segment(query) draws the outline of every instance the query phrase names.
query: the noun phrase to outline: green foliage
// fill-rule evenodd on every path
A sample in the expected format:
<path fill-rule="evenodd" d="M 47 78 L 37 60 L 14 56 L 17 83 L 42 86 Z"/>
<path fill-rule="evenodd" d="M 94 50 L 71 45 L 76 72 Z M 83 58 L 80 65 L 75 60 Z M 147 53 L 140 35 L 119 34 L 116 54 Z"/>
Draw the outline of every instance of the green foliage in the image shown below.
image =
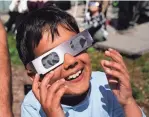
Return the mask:
<path fill-rule="evenodd" d="M 149 73 L 149 61 L 146 61 L 143 67 L 142 68 L 142 72 L 147 73 Z"/>
<path fill-rule="evenodd" d="M 90 48 L 86 51 L 88 52 L 91 59 L 92 66 L 92 70 L 95 71 L 103 71 L 102 66 L 101 68 L 100 62 L 104 57 L 103 53 L 98 51 L 93 48 Z"/>
<path fill-rule="evenodd" d="M 89 47 L 87 51 L 90 53 L 96 52 L 94 51 L 96 50 L 92 47 L 90 47 L 90 49 Z"/>
<path fill-rule="evenodd" d="M 141 66 L 142 67 L 147 63 L 145 62 L 149 61 L 149 54 L 146 54 L 142 56 L 137 59 L 135 63 L 136 65 L 137 66 Z"/>
<path fill-rule="evenodd" d="M 148 96 L 149 94 L 149 84 L 148 86 L 149 83 L 149 82 L 145 84 L 144 89 L 145 92 Z"/>
<path fill-rule="evenodd" d="M 119 1 L 113 1 L 112 3 L 113 7 L 118 7 Z"/>
<path fill-rule="evenodd" d="M 131 82 L 133 96 L 136 100 L 143 101 L 144 97 L 140 89 L 134 85 L 133 81 L 132 84 Z"/>
<path fill-rule="evenodd" d="M 22 64 L 18 55 L 18 53 L 16 47 L 16 41 L 14 35 L 10 33 L 8 33 L 7 37 L 8 35 L 8 39 L 9 51 L 10 52 L 11 62 L 13 65 L 21 65 Z"/>
<path fill-rule="evenodd" d="M 149 61 L 145 61 L 147 62 L 144 62 L 144 64 L 142 68 L 143 75 L 144 77 L 143 78 L 145 82 L 144 85 L 144 90 L 145 94 L 149 95 Z"/>

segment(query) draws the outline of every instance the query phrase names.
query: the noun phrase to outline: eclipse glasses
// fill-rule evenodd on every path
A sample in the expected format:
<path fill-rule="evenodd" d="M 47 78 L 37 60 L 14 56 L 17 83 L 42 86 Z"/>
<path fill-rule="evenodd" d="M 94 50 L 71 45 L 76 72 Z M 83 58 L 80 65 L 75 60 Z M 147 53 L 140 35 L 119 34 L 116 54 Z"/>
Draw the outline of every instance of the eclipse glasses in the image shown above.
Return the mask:
<path fill-rule="evenodd" d="M 54 48 L 40 56 L 35 59 L 27 64 L 27 69 L 31 70 L 32 72 L 37 73 L 41 75 L 43 75 L 47 73 L 53 69 L 57 67 L 63 63 L 64 61 L 64 55 L 67 53 L 73 55 L 71 56 L 75 56 L 81 52 L 85 50 L 92 45 L 93 41 L 92 37 L 91 36 L 87 30 L 84 31 L 74 36 L 70 39 L 66 41 Z"/>

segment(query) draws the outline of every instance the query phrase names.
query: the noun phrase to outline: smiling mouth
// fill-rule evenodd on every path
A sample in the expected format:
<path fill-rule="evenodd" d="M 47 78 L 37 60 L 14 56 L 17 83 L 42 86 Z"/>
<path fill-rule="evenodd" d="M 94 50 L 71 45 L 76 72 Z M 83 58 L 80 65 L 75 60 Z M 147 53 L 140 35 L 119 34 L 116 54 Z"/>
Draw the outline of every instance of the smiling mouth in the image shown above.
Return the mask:
<path fill-rule="evenodd" d="M 76 73 L 71 75 L 64 80 L 69 81 L 79 78 L 80 74 L 81 75 L 83 71 L 83 69 L 80 70 Z"/>

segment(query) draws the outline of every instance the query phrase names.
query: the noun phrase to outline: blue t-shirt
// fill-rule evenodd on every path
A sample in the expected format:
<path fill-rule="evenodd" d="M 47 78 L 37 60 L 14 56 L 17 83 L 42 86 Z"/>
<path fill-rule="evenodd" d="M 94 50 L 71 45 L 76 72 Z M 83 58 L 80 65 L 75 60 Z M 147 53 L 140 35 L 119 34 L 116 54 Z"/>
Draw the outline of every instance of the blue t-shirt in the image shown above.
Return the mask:
<path fill-rule="evenodd" d="M 92 72 L 92 74 L 90 82 L 90 89 L 85 99 L 79 104 L 75 106 L 62 105 L 62 107 L 65 113 L 66 117 L 124 117 L 124 113 L 122 108 L 120 104 L 118 102 L 116 98 L 110 89 L 108 83 L 105 73 L 101 72 Z M 22 104 L 21 109 L 21 117 L 46 117 L 46 116 L 40 104 L 36 98 L 35 97 L 32 91 L 30 91 L 26 96 Z M 142 112 L 143 117 L 145 117 L 145 116 Z"/>

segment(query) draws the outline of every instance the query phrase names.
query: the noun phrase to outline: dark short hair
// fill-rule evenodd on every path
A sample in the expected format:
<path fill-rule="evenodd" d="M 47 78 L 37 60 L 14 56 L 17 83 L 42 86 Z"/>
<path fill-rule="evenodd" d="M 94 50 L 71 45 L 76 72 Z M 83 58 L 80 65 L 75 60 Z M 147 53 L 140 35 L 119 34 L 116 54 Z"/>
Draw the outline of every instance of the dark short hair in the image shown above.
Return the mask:
<path fill-rule="evenodd" d="M 74 32 L 79 33 L 79 29 L 77 24 L 74 18 L 70 15 L 67 12 L 63 11 L 55 6 L 48 6 L 48 7 L 40 9 L 37 10 L 28 14 L 25 18 L 20 24 L 17 29 L 16 41 L 16 45 L 20 58 L 25 66 L 31 61 L 35 59 L 35 56 L 33 52 L 34 48 L 38 46 L 40 39 L 41 41 L 43 30 L 43 29 L 47 24 L 49 27 L 49 29 L 52 36 L 52 42 L 54 39 L 54 35 L 59 35 L 58 29 L 57 29 L 59 24 L 68 30 Z"/>

